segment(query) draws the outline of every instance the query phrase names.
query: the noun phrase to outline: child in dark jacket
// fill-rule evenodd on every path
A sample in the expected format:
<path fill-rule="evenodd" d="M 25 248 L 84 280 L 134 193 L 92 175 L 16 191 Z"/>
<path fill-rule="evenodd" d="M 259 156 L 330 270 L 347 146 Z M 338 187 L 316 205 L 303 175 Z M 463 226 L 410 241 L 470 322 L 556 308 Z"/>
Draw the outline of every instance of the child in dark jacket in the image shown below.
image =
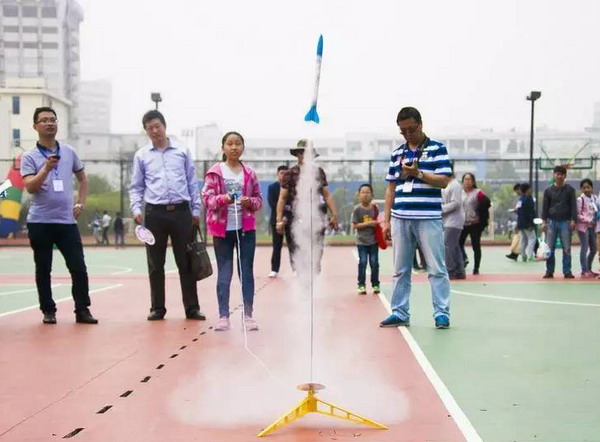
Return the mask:
<path fill-rule="evenodd" d="M 523 262 L 530 260 L 535 260 L 534 249 L 536 240 L 534 220 L 536 216 L 534 200 L 531 195 L 532 193 L 531 186 L 527 183 L 523 183 L 521 186 L 521 195 L 517 210 L 517 228 L 519 231 L 521 236 L 520 243 L 521 248 L 520 252 Z"/>

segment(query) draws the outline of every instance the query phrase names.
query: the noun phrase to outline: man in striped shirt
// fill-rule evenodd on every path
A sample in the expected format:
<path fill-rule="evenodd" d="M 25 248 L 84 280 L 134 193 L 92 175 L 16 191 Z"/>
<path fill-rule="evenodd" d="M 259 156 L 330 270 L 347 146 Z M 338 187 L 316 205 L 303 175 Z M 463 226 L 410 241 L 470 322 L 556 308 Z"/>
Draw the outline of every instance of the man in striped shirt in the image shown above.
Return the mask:
<path fill-rule="evenodd" d="M 448 328 L 450 324 L 449 317 L 450 283 L 445 263 L 441 189 L 448 185 L 452 172 L 451 165 L 446 146 L 440 142 L 427 138 L 422 129 L 422 120 L 419 111 L 411 106 L 401 109 L 397 117 L 397 123 L 406 142 L 393 151 L 388 174 L 385 179 L 389 182 L 385 199 L 385 219 L 383 230 L 385 236 L 392 239 L 394 258 L 393 293 L 391 302 L 392 314 L 379 324 L 383 327 L 410 326 L 409 297 L 411 289 L 411 273 L 414 254 L 417 244 L 421 247 L 426 261 L 433 297 L 435 327 L 440 328 Z"/>

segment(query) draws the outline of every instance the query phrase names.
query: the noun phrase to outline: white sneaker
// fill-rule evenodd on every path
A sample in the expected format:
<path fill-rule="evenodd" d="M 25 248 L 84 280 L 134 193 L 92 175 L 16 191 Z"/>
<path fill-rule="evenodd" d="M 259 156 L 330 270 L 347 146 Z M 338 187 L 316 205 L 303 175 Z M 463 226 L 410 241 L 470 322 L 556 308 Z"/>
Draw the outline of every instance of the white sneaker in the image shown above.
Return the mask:
<path fill-rule="evenodd" d="M 277 276 L 278 272 L 274 271 L 271 271 L 268 275 L 269 278 L 275 278 Z"/>
<path fill-rule="evenodd" d="M 249 317 L 246 317 L 245 320 L 245 327 L 247 331 L 255 331 L 259 329 L 259 328 L 256 322 L 253 318 Z"/>
<path fill-rule="evenodd" d="M 228 317 L 220 317 L 214 328 L 215 331 L 226 331 L 230 329 L 230 321 Z"/>

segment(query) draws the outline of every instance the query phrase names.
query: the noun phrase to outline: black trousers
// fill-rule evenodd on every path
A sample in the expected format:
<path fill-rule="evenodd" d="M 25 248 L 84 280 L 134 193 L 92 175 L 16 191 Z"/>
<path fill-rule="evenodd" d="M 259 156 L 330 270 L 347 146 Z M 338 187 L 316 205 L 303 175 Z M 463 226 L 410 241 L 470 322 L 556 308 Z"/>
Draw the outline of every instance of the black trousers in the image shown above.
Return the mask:
<path fill-rule="evenodd" d="M 168 239 L 171 239 L 172 248 L 179 275 L 183 303 L 186 313 L 199 308 L 196 280 L 190 271 L 189 261 L 186 252 L 186 245 L 193 239 L 193 228 L 191 220 L 191 214 L 188 203 L 183 203 L 175 206 L 175 210 L 167 210 L 170 206 L 157 206 L 146 204 L 145 213 L 145 225 L 153 234 L 155 238 L 155 245 L 146 245 L 147 258 L 151 292 L 151 311 L 166 313 L 165 302 L 165 277 L 164 266 Z"/>
<path fill-rule="evenodd" d="M 40 223 L 28 223 L 28 233 L 31 247 L 34 253 L 36 283 L 41 311 L 45 313 L 56 312 L 56 305 L 52 297 L 51 282 L 51 274 L 53 255 L 53 248 L 55 244 L 64 258 L 72 280 L 72 295 L 75 302 L 75 313 L 90 307 L 89 287 L 87 269 L 85 263 L 81 238 L 76 224 Z"/>
<path fill-rule="evenodd" d="M 271 270 L 279 273 L 281 261 L 281 252 L 283 244 L 284 236 L 286 240 L 288 246 L 290 257 L 290 263 L 293 269 L 292 257 L 292 253 L 294 245 L 292 244 L 291 233 L 291 229 L 289 225 L 285 225 L 284 235 L 277 234 L 276 226 L 271 224 L 272 242 Z"/>
<path fill-rule="evenodd" d="M 481 249 L 481 237 L 485 227 L 479 223 L 471 225 L 464 226 L 459 240 L 459 244 L 462 252 L 464 262 L 468 261 L 467 260 L 467 255 L 464 247 L 466 240 L 467 236 L 470 236 L 472 248 L 474 253 L 474 270 L 479 270 L 481 261 L 482 254 Z"/>

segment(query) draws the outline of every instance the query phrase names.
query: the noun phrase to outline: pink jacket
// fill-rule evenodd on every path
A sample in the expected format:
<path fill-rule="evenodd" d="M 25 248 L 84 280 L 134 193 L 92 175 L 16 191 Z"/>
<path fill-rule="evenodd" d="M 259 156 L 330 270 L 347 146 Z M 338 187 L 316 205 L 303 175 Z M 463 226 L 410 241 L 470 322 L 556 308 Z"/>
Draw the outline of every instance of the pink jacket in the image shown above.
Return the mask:
<path fill-rule="evenodd" d="M 205 177 L 204 185 L 202 191 L 202 196 L 206 210 L 206 221 L 209 234 L 218 237 L 225 237 L 227 228 L 227 218 L 228 206 L 226 198 L 227 194 L 219 162 L 210 168 Z M 242 208 L 242 231 L 249 231 L 255 230 L 256 226 L 256 221 L 255 212 L 260 210 L 262 206 L 262 197 L 260 193 L 259 181 L 254 170 L 242 163 L 243 175 L 242 196 L 246 196 L 250 197 L 250 208 Z"/>
<path fill-rule="evenodd" d="M 586 232 L 590 228 L 595 228 L 596 232 L 600 231 L 596 222 L 596 213 L 599 202 L 597 195 L 592 194 L 591 198 L 582 194 L 576 199 L 577 211 L 577 230 L 581 232 Z"/>

